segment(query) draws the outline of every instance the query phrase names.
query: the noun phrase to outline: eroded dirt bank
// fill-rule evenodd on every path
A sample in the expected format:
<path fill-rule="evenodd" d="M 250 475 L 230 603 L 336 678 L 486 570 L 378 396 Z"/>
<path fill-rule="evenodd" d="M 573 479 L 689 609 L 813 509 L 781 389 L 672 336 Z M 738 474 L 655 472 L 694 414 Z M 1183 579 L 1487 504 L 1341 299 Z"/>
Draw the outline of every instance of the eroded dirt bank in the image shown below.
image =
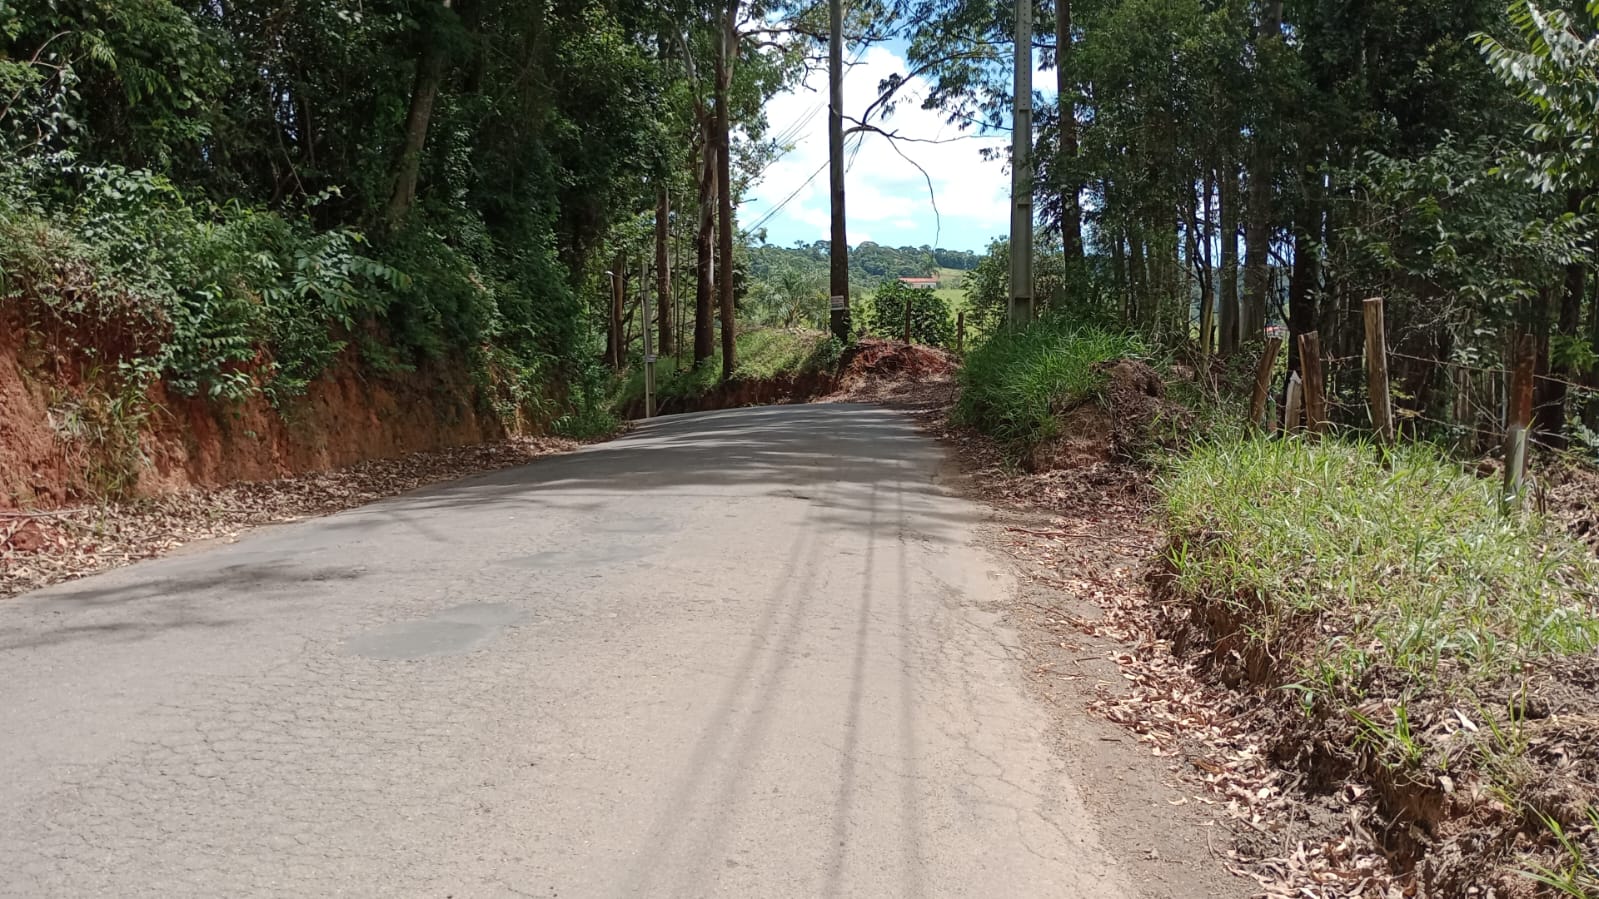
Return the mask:
<path fill-rule="evenodd" d="M 464 372 L 434 366 L 377 376 L 346 360 L 279 410 L 259 395 L 235 404 L 181 395 L 158 381 L 141 396 L 122 394 L 104 369 L 87 360 L 62 357 L 29 336 L 10 317 L 0 317 L 0 509 L 52 508 L 107 496 L 149 496 L 186 488 L 275 479 L 308 472 L 324 471 L 367 460 L 497 440 L 506 436 L 500 422 L 473 403 L 477 391 Z"/>

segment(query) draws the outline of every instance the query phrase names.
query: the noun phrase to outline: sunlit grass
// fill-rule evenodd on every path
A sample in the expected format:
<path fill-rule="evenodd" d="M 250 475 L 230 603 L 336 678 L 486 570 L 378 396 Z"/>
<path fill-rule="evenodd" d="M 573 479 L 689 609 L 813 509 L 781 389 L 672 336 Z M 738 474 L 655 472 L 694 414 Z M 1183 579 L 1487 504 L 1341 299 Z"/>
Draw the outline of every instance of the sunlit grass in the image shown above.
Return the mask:
<path fill-rule="evenodd" d="M 1412 446 L 1384 452 L 1371 445 L 1337 440 L 1312 443 L 1252 436 L 1198 446 L 1162 479 L 1178 588 L 1183 594 L 1223 599 L 1246 616 L 1249 638 L 1294 667 L 1302 689 L 1347 697 L 1357 694 L 1364 673 L 1375 667 L 1394 669 L 1422 686 L 1443 672 L 1453 680 L 1492 679 L 1534 658 L 1591 651 L 1599 642 L 1593 599 L 1599 584 L 1593 560 L 1586 550 L 1537 516 L 1498 514 L 1495 483 L 1472 477 L 1428 447 Z"/>
<path fill-rule="evenodd" d="M 974 349 L 967 357 L 961 376 L 962 391 L 955 412 L 957 419 L 991 435 L 1013 450 L 1024 450 L 1058 434 L 1058 413 L 1096 394 L 1107 380 L 1097 365 L 1115 359 L 1142 355 L 1145 349 L 1135 337 L 1092 326 L 1047 319 L 1019 332 L 1001 331 Z"/>

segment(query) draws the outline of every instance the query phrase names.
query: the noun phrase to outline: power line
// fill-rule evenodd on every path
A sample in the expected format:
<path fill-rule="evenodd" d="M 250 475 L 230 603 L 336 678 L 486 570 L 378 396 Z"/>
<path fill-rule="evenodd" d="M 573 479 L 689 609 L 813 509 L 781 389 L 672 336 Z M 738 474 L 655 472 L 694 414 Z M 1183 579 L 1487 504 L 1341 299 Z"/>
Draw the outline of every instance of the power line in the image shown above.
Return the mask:
<path fill-rule="evenodd" d="M 782 201 L 771 209 L 755 224 L 747 228 L 743 229 L 745 234 L 750 234 L 757 230 L 784 208 L 801 192 L 815 180 L 827 167 L 831 160 L 824 160 L 823 164 Z M 858 153 L 864 135 L 857 133 L 854 151 Z"/>

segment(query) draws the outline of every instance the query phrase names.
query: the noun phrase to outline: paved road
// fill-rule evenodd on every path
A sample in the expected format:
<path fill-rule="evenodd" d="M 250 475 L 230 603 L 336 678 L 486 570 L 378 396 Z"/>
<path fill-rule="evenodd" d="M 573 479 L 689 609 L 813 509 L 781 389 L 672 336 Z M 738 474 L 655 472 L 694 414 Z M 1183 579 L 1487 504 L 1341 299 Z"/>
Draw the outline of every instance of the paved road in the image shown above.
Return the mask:
<path fill-rule="evenodd" d="M 324 519 L 259 530 L 234 543 L 143 564 L 0 604 L 0 894 L 24 896 L 1096 897 L 1133 896 L 1126 873 L 1108 857 L 1046 740 L 1047 713 L 1025 695 L 1013 646 L 991 608 L 1010 587 L 1001 564 L 973 546 L 976 509 L 935 486 L 942 451 L 895 413 L 864 406 L 795 406 L 661 419 L 614 443 L 421 492 Z"/>

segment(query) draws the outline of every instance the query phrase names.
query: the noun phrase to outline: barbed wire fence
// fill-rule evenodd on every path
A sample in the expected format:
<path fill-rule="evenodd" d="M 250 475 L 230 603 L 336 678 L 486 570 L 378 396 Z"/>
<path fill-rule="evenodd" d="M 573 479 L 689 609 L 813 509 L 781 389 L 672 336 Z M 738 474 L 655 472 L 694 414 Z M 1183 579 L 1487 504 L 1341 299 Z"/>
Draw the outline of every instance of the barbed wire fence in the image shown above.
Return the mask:
<path fill-rule="evenodd" d="M 1258 366 L 1250 409 L 1251 425 L 1275 432 L 1319 434 L 1365 417 L 1378 442 L 1391 443 L 1402 436 L 1416 436 L 1428 426 L 1454 438 L 1457 449 L 1473 451 L 1496 448 L 1503 452 L 1506 505 L 1521 504 L 1528 446 L 1559 452 L 1567 447 L 1542 438 L 1534 425 L 1556 409 L 1563 419 L 1567 402 L 1592 403 L 1599 399 L 1599 387 L 1536 370 L 1536 344 L 1531 334 L 1524 334 L 1511 346 L 1512 368 L 1397 351 L 1387 346 L 1382 298 L 1374 296 L 1349 314 L 1363 318 L 1365 339 L 1362 353 L 1340 356 L 1322 354 L 1317 330 L 1291 336 L 1298 350 L 1298 368 L 1288 374 L 1279 408 L 1272 408 L 1276 361 L 1286 336 L 1280 332 L 1270 335 Z M 1440 371 L 1449 387 L 1447 418 L 1432 413 L 1426 398 L 1397 394 L 1414 402 L 1396 404 L 1388 373 L 1391 359 L 1420 365 L 1416 370 L 1434 378 Z"/>

